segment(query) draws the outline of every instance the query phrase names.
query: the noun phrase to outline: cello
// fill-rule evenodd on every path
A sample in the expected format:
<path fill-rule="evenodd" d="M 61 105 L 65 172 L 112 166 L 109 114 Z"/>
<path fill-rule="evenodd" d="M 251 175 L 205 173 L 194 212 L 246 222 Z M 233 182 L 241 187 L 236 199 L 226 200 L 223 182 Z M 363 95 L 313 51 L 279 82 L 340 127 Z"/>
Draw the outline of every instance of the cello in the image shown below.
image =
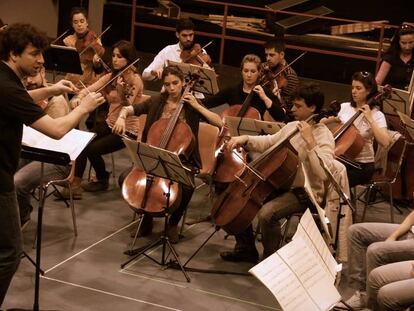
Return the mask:
<path fill-rule="evenodd" d="M 353 124 L 356 119 L 361 115 L 362 111 L 358 110 L 347 122 L 342 125 L 330 129 L 333 133 L 335 141 L 335 154 L 341 162 L 352 164 L 352 160 L 356 158 L 362 150 L 364 145 L 364 141 L 362 137 L 359 133 L 357 129 Z M 383 88 L 383 90 L 373 97 L 369 99 L 367 103 L 370 107 L 372 109 L 376 102 L 384 99 L 389 97 L 391 93 L 392 88 L 388 85 Z"/>
<path fill-rule="evenodd" d="M 290 143 L 290 139 L 294 137 L 300 131 L 297 127 L 282 141 L 269 148 L 257 158 L 247 165 L 241 176 L 227 187 L 220 195 L 214 203 L 211 211 L 211 215 L 216 225 L 222 228 L 229 234 L 238 234 L 242 232 L 250 225 L 257 213 L 271 193 L 275 191 L 287 191 L 293 182 L 300 164 L 297 152 Z M 339 110 L 339 106 L 334 106 L 327 111 L 323 111 L 318 115 L 313 115 L 308 118 L 307 122 L 312 121 L 317 122 L 324 116 L 337 113 Z"/>
<path fill-rule="evenodd" d="M 122 193 L 124 198 L 132 208 L 151 213 L 155 215 L 165 213 L 165 194 L 170 186 L 169 199 L 170 211 L 172 211 L 179 205 L 181 198 L 181 187 L 176 183 L 170 184 L 170 180 L 150 175 L 134 167 L 128 175 L 125 180 L 122 187 Z M 160 119 L 153 123 L 148 132 L 147 139 L 148 144 L 172 151 L 187 157 L 192 150 L 194 145 L 194 136 L 191 129 L 188 124 L 178 119 L 184 106 L 183 96 L 190 91 L 200 76 L 193 74 L 192 79 L 187 85 L 181 97 L 178 105 L 171 117 L 166 119 Z"/>

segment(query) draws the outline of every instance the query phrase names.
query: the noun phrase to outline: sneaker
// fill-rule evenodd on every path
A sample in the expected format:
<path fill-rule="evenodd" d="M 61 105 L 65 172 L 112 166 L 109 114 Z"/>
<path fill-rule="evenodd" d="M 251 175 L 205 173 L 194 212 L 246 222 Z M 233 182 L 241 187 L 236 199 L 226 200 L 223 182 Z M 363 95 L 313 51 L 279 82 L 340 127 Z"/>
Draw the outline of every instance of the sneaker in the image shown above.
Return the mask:
<path fill-rule="evenodd" d="M 259 257 L 258 253 L 256 249 L 252 250 L 238 250 L 221 252 L 220 255 L 222 259 L 226 261 L 237 262 L 248 262 L 256 264 L 258 261 Z"/>
<path fill-rule="evenodd" d="M 361 291 L 357 290 L 347 301 L 346 299 L 346 304 L 353 308 L 354 310 L 358 310 L 361 311 L 366 309 L 367 307 L 367 296 L 365 291 Z M 346 305 L 341 302 L 340 302 L 335 305 L 334 310 L 349 310 L 349 309 Z"/>
<path fill-rule="evenodd" d="M 83 190 L 89 192 L 93 192 L 104 191 L 108 189 L 109 185 L 109 180 L 107 179 L 101 179 L 103 180 L 94 181 L 83 184 L 81 186 Z"/>

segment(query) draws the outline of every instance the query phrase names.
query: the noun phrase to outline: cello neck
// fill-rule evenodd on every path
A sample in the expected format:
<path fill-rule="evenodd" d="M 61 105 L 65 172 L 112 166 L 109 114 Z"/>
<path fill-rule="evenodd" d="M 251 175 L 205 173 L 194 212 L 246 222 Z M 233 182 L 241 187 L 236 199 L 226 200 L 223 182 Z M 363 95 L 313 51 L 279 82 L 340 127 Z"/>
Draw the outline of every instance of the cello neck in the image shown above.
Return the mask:
<path fill-rule="evenodd" d="M 185 94 L 189 92 L 193 86 L 194 83 L 190 82 L 186 87 L 181 97 L 177 107 L 171 117 L 166 130 L 163 135 L 160 144 L 160 148 L 166 149 L 166 148 L 171 137 L 178 120 L 181 112 L 184 106 L 184 102 L 183 98 Z"/>
<path fill-rule="evenodd" d="M 335 141 L 341 137 L 341 136 L 353 123 L 360 115 L 362 112 L 359 110 L 345 123 L 334 133 L 334 137 Z"/>
<path fill-rule="evenodd" d="M 254 94 L 253 87 L 252 89 L 245 99 L 237 115 L 237 117 L 244 117 L 247 111 L 250 106 L 251 101 L 255 93 Z"/>

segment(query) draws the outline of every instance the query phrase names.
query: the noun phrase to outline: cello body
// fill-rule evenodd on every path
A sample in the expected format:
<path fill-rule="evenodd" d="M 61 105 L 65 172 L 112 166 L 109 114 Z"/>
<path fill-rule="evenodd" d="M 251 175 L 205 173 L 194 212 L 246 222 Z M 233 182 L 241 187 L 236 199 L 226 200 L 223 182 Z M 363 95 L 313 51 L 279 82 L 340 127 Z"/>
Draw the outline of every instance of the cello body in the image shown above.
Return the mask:
<path fill-rule="evenodd" d="M 263 180 L 250 170 L 245 169 L 240 177 L 229 185 L 220 195 L 213 205 L 211 215 L 216 224 L 230 234 L 237 234 L 242 232 L 249 226 L 269 195 L 275 190 L 288 190 L 293 181 L 299 166 L 299 162 L 295 149 L 288 143 L 286 143 L 278 148 L 270 148 L 272 152 L 266 152 L 266 156 L 260 159 L 253 165 L 254 169 L 262 176 Z"/>

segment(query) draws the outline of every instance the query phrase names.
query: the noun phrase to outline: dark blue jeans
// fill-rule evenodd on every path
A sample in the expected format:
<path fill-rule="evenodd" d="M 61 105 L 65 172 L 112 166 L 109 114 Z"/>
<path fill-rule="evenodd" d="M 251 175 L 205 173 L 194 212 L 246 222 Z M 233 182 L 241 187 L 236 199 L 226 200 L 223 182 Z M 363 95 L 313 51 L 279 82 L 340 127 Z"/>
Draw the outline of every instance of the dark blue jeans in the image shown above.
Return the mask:
<path fill-rule="evenodd" d="M 20 219 L 16 195 L 14 191 L 12 192 L 0 193 L 0 306 L 2 304 L 10 283 L 19 265 L 22 251 L 22 237 L 20 223 Z"/>

